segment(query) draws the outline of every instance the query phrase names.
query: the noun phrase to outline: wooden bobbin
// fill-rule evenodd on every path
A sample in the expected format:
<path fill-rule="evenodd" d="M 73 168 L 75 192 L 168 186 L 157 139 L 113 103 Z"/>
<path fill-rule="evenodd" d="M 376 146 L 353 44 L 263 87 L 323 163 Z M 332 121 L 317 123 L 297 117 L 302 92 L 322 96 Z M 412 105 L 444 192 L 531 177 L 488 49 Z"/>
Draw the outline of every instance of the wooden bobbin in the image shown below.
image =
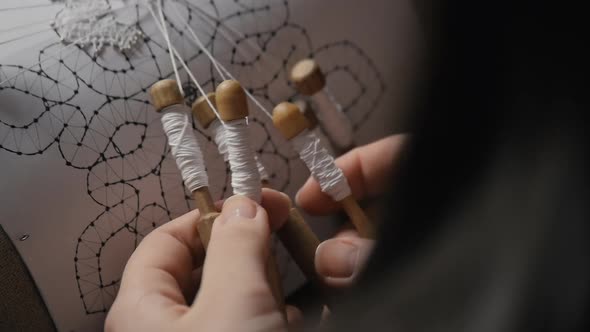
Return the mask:
<path fill-rule="evenodd" d="M 249 115 L 247 99 L 246 95 L 240 83 L 234 80 L 226 80 L 217 87 L 215 95 L 217 108 L 222 121 L 227 122 L 245 118 Z M 282 279 L 276 262 L 276 258 L 273 253 L 266 264 L 268 281 L 272 292 L 276 302 L 280 308 L 284 318 L 286 319 L 286 315 L 284 297 L 282 287 Z"/>
<path fill-rule="evenodd" d="M 315 268 L 315 254 L 317 247 L 321 244 L 318 238 L 308 225 L 299 211 L 294 207 L 290 209 L 289 217 L 281 229 L 276 232 L 281 242 L 308 280 L 317 285 L 322 285 L 321 279 L 318 275 Z"/>
<path fill-rule="evenodd" d="M 199 236 L 205 248 L 207 248 L 210 238 L 211 231 L 214 221 L 219 214 L 214 204 L 208 187 L 203 187 L 193 191 L 193 197 L 200 212 L 201 217 L 197 224 Z M 170 106 L 184 103 L 184 99 L 175 80 L 168 80 L 157 81 L 150 89 L 150 93 L 154 107 L 159 112 Z"/>
<path fill-rule="evenodd" d="M 324 88 L 326 84 L 325 77 L 316 61 L 312 59 L 305 59 L 298 62 L 291 70 L 291 80 L 300 94 L 311 96 L 315 94 Z"/>
<path fill-rule="evenodd" d="M 196 205 L 200 212 L 201 216 L 200 220 L 197 223 L 197 227 L 201 241 L 205 249 L 207 249 L 209 242 L 214 221 L 219 215 L 219 214 L 213 200 L 208 187 L 203 187 L 198 189 L 193 192 L 193 196 Z"/>
<path fill-rule="evenodd" d="M 221 119 L 225 122 L 246 118 L 249 115 L 248 106 L 246 95 L 240 83 L 234 80 L 226 80 L 219 85 L 216 90 L 216 103 Z"/>
<path fill-rule="evenodd" d="M 298 99 L 294 103 L 299 109 L 307 119 L 309 124 L 308 129 L 311 130 L 315 129 L 318 125 L 319 124 L 319 120 L 316 115 L 315 112 L 311 106 L 308 102 L 302 99 Z"/>
<path fill-rule="evenodd" d="M 300 134 L 310 126 L 309 122 L 305 116 L 301 112 L 299 108 L 294 103 L 284 102 L 276 106 L 273 111 L 273 123 L 285 139 L 290 140 Z"/>
<path fill-rule="evenodd" d="M 176 81 L 170 79 L 166 79 L 157 82 L 152 85 L 149 92 L 151 96 L 153 106 L 154 106 L 157 112 L 161 111 L 165 108 L 177 104 L 184 104 L 184 98 L 178 87 Z"/>
<path fill-rule="evenodd" d="M 290 140 L 302 133 L 308 126 L 308 121 L 295 104 L 284 102 L 275 107 L 273 114 L 273 123 L 277 129 L 281 132 L 286 139 Z M 374 237 L 374 227 L 363 211 L 354 197 L 350 195 L 339 202 L 351 220 L 356 229 L 362 237 Z"/>
<path fill-rule="evenodd" d="M 276 232 L 282 244 L 306 277 L 310 281 L 320 286 L 321 282 L 315 268 L 315 252 L 320 243 L 318 238 L 305 221 L 302 215 L 295 207 L 291 207 L 289 215 L 282 228 Z M 268 182 L 263 182 L 263 187 L 270 188 Z"/>
<path fill-rule="evenodd" d="M 192 107 L 192 111 L 195 117 L 204 129 L 207 129 L 213 122 L 217 117 L 215 113 L 207 101 L 207 98 L 215 108 L 216 104 L 215 93 L 210 93 L 205 96 L 200 97 L 193 103 Z"/>

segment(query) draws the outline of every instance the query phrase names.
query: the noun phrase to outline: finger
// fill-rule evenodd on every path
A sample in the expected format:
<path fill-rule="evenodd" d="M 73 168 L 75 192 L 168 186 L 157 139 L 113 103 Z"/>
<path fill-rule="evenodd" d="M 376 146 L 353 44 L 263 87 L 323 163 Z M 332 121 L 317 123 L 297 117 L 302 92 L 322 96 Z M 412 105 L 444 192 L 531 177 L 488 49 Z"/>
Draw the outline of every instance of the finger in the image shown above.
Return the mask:
<path fill-rule="evenodd" d="M 335 238 L 344 237 L 360 237 L 353 224 L 349 222 L 348 222 L 344 225 L 343 225 L 333 237 Z"/>
<path fill-rule="evenodd" d="M 324 306 L 321 315 L 321 322 L 324 322 L 328 320 L 331 315 L 331 313 L 330 309 L 326 306 Z"/>
<path fill-rule="evenodd" d="M 188 298 L 194 289 L 192 270 L 201 265 L 204 257 L 204 250 L 198 236 L 196 225 L 199 215 L 198 211 L 192 211 L 158 228 L 149 234 L 139 245 L 127 263 L 121 282 L 121 287 L 111 311 L 122 312 L 127 315 L 154 312 L 158 312 L 160 316 L 147 319 L 171 320 L 178 317 L 182 314 Z"/>
<path fill-rule="evenodd" d="M 356 237 L 344 236 L 325 241 L 318 246 L 315 257 L 315 264 L 316 270 L 328 286 L 337 287 L 346 287 L 352 285 L 358 275 L 362 270 L 371 252 L 374 245 L 374 241 Z"/>
<path fill-rule="evenodd" d="M 392 173 L 392 167 L 401 150 L 403 143 L 406 139 L 406 135 L 395 135 L 383 139 L 368 145 L 354 149 L 337 159 L 336 163 L 343 171 L 350 185 L 353 195 L 358 199 L 377 196 L 383 193 L 389 186 Z M 339 209 L 339 205 L 332 200 L 328 195 L 322 192 L 320 186 L 314 178 L 310 177 L 296 195 L 296 203 L 307 212 L 314 215 L 323 215 L 333 213 Z"/>
<path fill-rule="evenodd" d="M 292 205 L 291 200 L 286 194 L 269 188 L 263 188 L 262 193 L 261 206 L 267 211 L 271 224 L 271 230 L 275 231 L 275 230 L 279 229 L 287 218 Z M 225 200 L 220 200 L 215 202 L 216 207 L 220 212 Z"/>
<path fill-rule="evenodd" d="M 272 189 L 264 188 L 262 191 L 262 196 L 261 205 L 266 211 L 269 217 L 270 227 L 272 231 L 278 230 L 282 227 L 284 223 L 287 219 L 292 205 L 289 196 L 281 192 Z"/>
<path fill-rule="evenodd" d="M 296 307 L 291 305 L 287 305 L 286 308 L 287 318 L 288 324 L 291 329 L 296 330 L 302 327 L 304 320 L 303 313 Z"/>
<path fill-rule="evenodd" d="M 276 310 L 276 304 L 266 279 L 265 267 L 269 251 L 270 228 L 268 215 L 262 207 L 244 196 L 236 195 L 225 201 L 221 214 L 214 223 L 204 266 L 200 292 L 193 307 L 195 315 L 218 310 L 234 315 L 233 319 L 245 319 L 268 313 Z"/>

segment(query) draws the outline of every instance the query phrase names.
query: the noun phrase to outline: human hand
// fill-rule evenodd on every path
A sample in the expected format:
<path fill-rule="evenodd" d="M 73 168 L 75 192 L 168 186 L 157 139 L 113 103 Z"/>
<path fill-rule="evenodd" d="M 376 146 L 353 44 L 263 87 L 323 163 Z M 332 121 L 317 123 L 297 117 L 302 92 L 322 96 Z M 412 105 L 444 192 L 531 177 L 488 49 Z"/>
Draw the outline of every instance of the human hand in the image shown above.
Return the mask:
<path fill-rule="evenodd" d="M 286 324 L 273 297 L 266 279 L 265 266 L 269 252 L 270 231 L 279 228 L 288 216 L 290 205 L 289 197 L 276 191 L 264 189 L 261 205 L 241 196 L 235 196 L 225 201 L 221 214 L 214 223 L 206 256 L 197 232 L 196 223 L 200 216 L 198 211 L 192 211 L 156 229 L 143 240 L 131 257 L 126 266 L 118 295 L 107 317 L 105 328 L 107 332 L 128 331 L 261 331 L 286 330 Z M 287 307 L 287 316 L 299 314 L 294 308 Z M 198 294 L 195 299 L 200 276 L 199 268 L 202 267 L 202 277 Z"/>
<path fill-rule="evenodd" d="M 406 139 L 406 135 L 394 135 L 365 146 L 354 149 L 337 159 L 336 163 L 343 171 L 351 187 L 352 192 L 356 199 L 374 198 L 382 194 L 388 189 L 396 160 Z M 317 271 L 327 285 L 334 287 L 341 287 L 350 286 L 355 280 L 371 252 L 374 242 L 373 240 L 360 238 L 354 230 L 347 229 L 338 233 L 335 237 L 320 244 L 316 251 L 315 263 Z M 322 192 L 318 183 L 311 177 L 299 191 L 296 198 L 296 203 L 307 212 L 313 215 L 324 215 L 336 213 L 341 208 L 328 195 Z"/>

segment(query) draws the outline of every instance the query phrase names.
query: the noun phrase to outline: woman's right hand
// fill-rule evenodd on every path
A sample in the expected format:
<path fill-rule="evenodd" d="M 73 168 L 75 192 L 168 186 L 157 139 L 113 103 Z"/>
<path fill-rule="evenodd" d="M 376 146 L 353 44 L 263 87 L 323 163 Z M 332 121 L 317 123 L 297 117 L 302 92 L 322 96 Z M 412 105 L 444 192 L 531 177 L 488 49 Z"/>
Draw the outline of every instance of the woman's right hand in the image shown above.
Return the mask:
<path fill-rule="evenodd" d="M 337 165 L 342 169 L 349 182 L 354 197 L 358 200 L 375 198 L 381 195 L 389 188 L 394 167 L 407 135 L 394 135 L 365 146 L 353 149 L 336 160 Z M 361 238 L 354 230 L 349 227 L 339 232 L 334 238 L 325 241 L 317 248 L 315 260 L 316 269 L 327 285 L 334 287 L 346 287 L 351 285 L 359 274 L 371 252 L 374 244 L 373 240 Z M 319 184 L 311 177 L 299 191 L 296 198 L 296 203 L 307 212 L 312 215 L 326 215 L 338 212 L 340 208 L 331 198 L 321 191 Z"/>

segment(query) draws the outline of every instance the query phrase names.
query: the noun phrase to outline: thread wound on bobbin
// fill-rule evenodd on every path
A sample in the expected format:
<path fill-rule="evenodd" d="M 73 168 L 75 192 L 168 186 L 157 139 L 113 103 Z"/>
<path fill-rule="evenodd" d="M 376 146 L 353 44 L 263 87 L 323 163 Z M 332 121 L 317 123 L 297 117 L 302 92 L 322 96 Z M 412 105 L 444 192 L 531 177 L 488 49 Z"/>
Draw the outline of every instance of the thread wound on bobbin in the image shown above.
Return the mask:
<path fill-rule="evenodd" d="M 305 59 L 298 62 L 291 70 L 291 79 L 299 93 L 309 96 L 313 95 L 323 89 L 326 83 L 325 78 L 317 62 L 311 59 Z"/>
<path fill-rule="evenodd" d="M 225 122 L 241 119 L 247 117 L 249 114 L 246 95 L 241 85 L 236 80 L 226 80 L 219 85 L 216 90 L 216 103 L 221 119 Z"/>
<path fill-rule="evenodd" d="M 177 104 L 184 104 L 184 98 L 181 93 L 175 80 L 167 79 L 159 81 L 152 85 L 149 92 L 152 100 L 152 103 L 158 113 L 165 108 Z"/>
<path fill-rule="evenodd" d="M 207 98 L 215 108 L 216 104 L 215 93 L 209 93 L 205 96 L 201 96 L 193 103 L 192 107 L 192 111 L 197 120 L 203 128 L 207 129 L 215 119 L 217 119 L 216 115 L 211 107 L 207 101 Z"/>
<path fill-rule="evenodd" d="M 273 124 L 286 139 L 289 140 L 295 137 L 305 130 L 310 126 L 309 122 L 296 105 L 288 102 L 283 102 L 276 106 L 273 111 Z"/>

